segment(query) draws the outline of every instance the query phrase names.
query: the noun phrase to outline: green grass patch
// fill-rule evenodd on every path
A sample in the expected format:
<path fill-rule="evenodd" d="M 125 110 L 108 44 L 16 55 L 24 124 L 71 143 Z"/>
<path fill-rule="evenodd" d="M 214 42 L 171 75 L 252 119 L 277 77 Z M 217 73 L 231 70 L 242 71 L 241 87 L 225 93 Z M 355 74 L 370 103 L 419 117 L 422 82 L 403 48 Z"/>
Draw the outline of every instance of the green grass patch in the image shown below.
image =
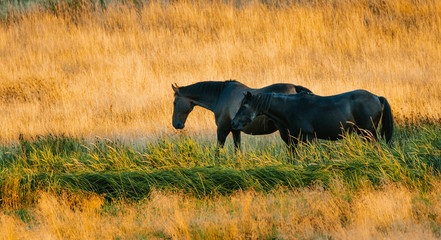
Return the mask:
<path fill-rule="evenodd" d="M 235 152 L 230 144 L 224 149 L 218 149 L 214 139 L 193 139 L 189 137 L 163 138 L 156 141 L 132 144 L 100 139 L 91 142 L 79 139 L 60 136 L 45 136 L 30 140 L 21 140 L 18 144 L 0 147 L 0 205 L 5 207 L 20 208 L 25 207 L 35 202 L 40 190 L 56 192 L 87 193 L 103 194 L 108 201 L 123 199 L 135 201 L 147 197 L 153 189 L 183 192 L 200 197 L 222 194 L 230 194 L 238 190 L 254 189 L 265 192 L 280 188 L 294 189 L 318 185 L 328 188 L 337 180 L 353 191 L 364 185 L 380 186 L 383 182 L 398 182 L 423 191 L 430 189 L 432 181 L 438 177 L 441 166 L 441 127 L 428 125 L 419 127 L 411 126 L 398 128 L 395 134 L 395 142 L 390 146 L 382 142 L 368 142 L 355 135 L 349 135 L 338 141 L 321 141 L 298 145 L 295 159 L 290 159 L 283 143 L 275 136 L 261 137 L 259 141 L 250 136 L 244 137 L 244 152 Z"/>

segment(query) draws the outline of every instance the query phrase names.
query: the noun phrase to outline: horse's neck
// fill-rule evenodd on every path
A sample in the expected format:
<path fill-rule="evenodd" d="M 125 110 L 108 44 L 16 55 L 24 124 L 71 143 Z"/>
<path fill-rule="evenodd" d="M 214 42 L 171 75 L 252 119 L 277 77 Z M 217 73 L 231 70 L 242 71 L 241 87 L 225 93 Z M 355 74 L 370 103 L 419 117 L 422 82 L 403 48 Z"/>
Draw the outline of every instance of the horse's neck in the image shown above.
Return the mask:
<path fill-rule="evenodd" d="M 215 106 L 216 101 L 217 103 L 217 98 L 200 98 L 198 99 L 194 99 L 193 102 L 196 105 L 207 109 L 213 111 L 213 110 Z"/>
<path fill-rule="evenodd" d="M 274 97 L 272 97 L 271 101 L 268 107 L 267 108 L 262 110 L 262 113 L 278 123 L 283 127 L 288 129 L 289 125 L 289 124 L 285 116 L 287 111 L 286 107 L 285 109 L 286 104 L 286 100 L 282 98 Z"/>
<path fill-rule="evenodd" d="M 212 86 L 208 85 L 202 86 L 204 85 L 200 86 L 197 86 L 201 89 L 187 89 L 186 93 L 184 92 L 185 97 L 191 99 L 194 104 L 200 106 L 209 110 L 213 111 L 214 108 L 218 101 L 219 96 L 223 89 L 223 86 L 215 85 Z M 196 86 L 192 86 L 193 88 Z"/>

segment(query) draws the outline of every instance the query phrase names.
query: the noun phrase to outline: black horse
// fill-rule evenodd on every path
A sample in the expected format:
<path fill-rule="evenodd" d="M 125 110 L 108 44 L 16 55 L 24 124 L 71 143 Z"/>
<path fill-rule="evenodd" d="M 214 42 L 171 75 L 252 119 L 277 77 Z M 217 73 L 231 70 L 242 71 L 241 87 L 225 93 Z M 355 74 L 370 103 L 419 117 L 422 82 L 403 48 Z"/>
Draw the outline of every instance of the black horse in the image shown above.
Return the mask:
<path fill-rule="evenodd" d="M 390 143 L 393 131 L 393 118 L 390 106 L 388 102 L 384 97 L 380 97 L 364 90 L 357 90 L 333 96 L 323 97 L 308 93 L 291 94 L 263 93 L 254 94 L 250 92 L 246 93 L 239 110 L 232 121 L 231 124 L 233 130 L 240 130 L 244 128 L 257 117 L 264 115 L 272 119 L 279 130 L 281 136 L 285 143 L 293 150 L 298 141 L 309 141 L 315 138 L 334 140 L 341 138 L 344 131 L 355 131 L 360 134 L 376 139 L 377 138 L 376 129 L 382 118 L 382 129 L 381 134 L 385 137 L 387 142 Z"/>
<path fill-rule="evenodd" d="M 275 84 L 259 89 L 252 89 L 237 81 L 233 80 L 226 81 L 210 81 L 200 82 L 183 87 L 173 86 L 174 94 L 173 126 L 177 129 L 183 129 L 187 118 L 189 114 L 195 106 L 200 106 L 214 112 L 217 129 L 217 136 L 218 142 L 222 147 L 226 140 L 227 135 L 232 131 L 235 147 L 240 148 L 240 131 L 250 134 L 257 135 L 269 134 L 275 132 L 277 128 L 272 121 L 265 116 L 258 117 L 249 123 L 248 126 L 240 130 L 232 130 L 231 124 L 231 120 L 238 110 L 244 97 L 243 93 L 247 91 L 255 93 L 264 92 L 295 93 L 303 91 L 310 92 L 307 88 L 290 84 Z"/>

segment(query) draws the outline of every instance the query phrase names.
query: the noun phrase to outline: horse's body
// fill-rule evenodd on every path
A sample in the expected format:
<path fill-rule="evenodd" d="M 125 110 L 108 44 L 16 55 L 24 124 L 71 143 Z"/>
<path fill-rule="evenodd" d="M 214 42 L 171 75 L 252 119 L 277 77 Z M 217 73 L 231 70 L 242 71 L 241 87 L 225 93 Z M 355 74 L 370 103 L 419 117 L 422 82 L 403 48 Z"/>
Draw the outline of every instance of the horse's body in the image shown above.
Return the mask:
<path fill-rule="evenodd" d="M 192 110 L 194 106 L 200 106 L 212 111 L 214 114 L 217 127 L 217 136 L 218 142 L 222 147 L 226 140 L 227 135 L 232 131 L 235 147 L 240 147 L 240 131 L 250 134 L 257 135 L 269 134 L 275 132 L 277 128 L 272 121 L 265 116 L 260 116 L 249 123 L 248 126 L 240 130 L 232 130 L 231 125 L 231 121 L 238 110 L 244 96 L 244 92 L 249 91 L 255 93 L 277 92 L 282 93 L 295 93 L 303 91 L 310 92 L 309 90 L 303 87 L 290 84 L 275 84 L 259 89 L 252 89 L 237 81 L 231 80 L 222 82 L 211 81 L 201 82 L 182 87 L 172 86 L 175 93 L 173 116 L 173 126 L 177 129 L 181 129 L 185 127 L 185 122 L 189 114 Z"/>
<path fill-rule="evenodd" d="M 243 128 L 257 116 L 265 115 L 274 121 L 278 128 L 282 138 L 289 146 L 293 147 L 299 141 L 308 141 L 316 138 L 334 140 L 341 138 L 344 131 L 355 131 L 361 134 L 368 135 L 376 139 L 376 128 L 382 118 L 382 129 L 381 133 L 389 144 L 393 131 L 393 119 L 390 106 L 386 99 L 375 95 L 364 90 L 358 90 L 337 95 L 325 97 L 307 93 L 291 94 L 264 93 L 256 94 L 247 92 L 239 110 L 233 120 L 231 124 L 234 130 L 239 130 Z"/>

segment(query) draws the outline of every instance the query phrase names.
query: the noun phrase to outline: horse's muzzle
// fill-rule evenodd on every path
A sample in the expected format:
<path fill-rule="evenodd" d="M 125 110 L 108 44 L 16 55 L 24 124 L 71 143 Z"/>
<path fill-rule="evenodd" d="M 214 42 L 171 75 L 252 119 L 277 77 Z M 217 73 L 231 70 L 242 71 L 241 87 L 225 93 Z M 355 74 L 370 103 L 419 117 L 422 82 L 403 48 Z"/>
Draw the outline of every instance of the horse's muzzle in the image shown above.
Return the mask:
<path fill-rule="evenodd" d="M 179 123 L 174 123 L 173 126 L 175 129 L 182 129 L 186 126 L 181 122 L 177 122 Z"/>
<path fill-rule="evenodd" d="M 231 123 L 230 123 L 233 130 L 241 130 L 241 124 L 234 120 L 232 120 Z"/>

